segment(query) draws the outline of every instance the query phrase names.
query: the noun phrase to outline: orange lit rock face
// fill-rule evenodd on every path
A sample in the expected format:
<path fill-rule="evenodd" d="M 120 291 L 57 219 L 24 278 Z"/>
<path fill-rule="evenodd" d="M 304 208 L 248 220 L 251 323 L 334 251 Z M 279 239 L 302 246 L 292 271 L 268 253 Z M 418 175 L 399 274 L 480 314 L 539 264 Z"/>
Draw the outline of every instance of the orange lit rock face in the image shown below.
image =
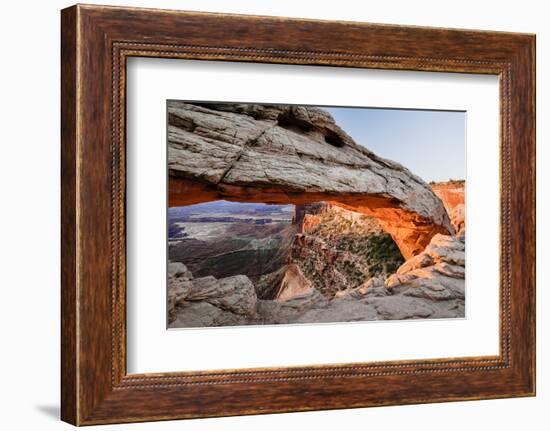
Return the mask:
<path fill-rule="evenodd" d="M 313 204 L 299 205 L 295 206 L 295 211 L 293 223 L 296 224 L 298 233 L 307 233 L 318 224 L 321 219 L 321 215 L 334 208 L 334 207 L 325 202 L 318 202 Z"/>
<path fill-rule="evenodd" d="M 318 215 L 306 214 L 301 225 L 301 231 L 306 233 L 313 229 L 313 228 L 319 224 L 320 218 Z"/>
<path fill-rule="evenodd" d="M 432 185 L 432 189 L 437 196 L 441 199 L 445 207 L 450 214 L 456 206 L 465 204 L 464 183 L 462 182 L 446 182 L 442 183 L 437 183 Z"/>
<path fill-rule="evenodd" d="M 432 189 L 437 196 L 441 199 L 448 213 L 454 228 L 457 233 L 464 229 L 465 225 L 465 201 L 464 182 L 447 182 L 445 183 L 440 183 L 432 184 Z"/>
<path fill-rule="evenodd" d="M 353 211 L 337 204 L 326 202 L 316 202 L 318 203 L 307 205 L 298 205 L 295 209 L 295 218 L 294 222 L 297 226 L 298 232 L 307 234 L 317 226 L 322 220 L 322 215 L 330 212 L 338 214 L 353 224 L 362 222 L 363 213 Z"/>
<path fill-rule="evenodd" d="M 168 105 L 169 121 L 168 132 L 169 206 L 181 206 L 221 199 L 245 202 L 306 204 L 322 201 L 377 218 L 392 237 L 406 259 L 423 251 L 436 233 L 455 233 L 445 208 L 429 186 L 398 163 L 378 157 L 367 149 L 355 143 L 334 121 L 330 114 L 317 108 L 289 106 L 232 104 L 194 104 L 172 101 Z"/>
<path fill-rule="evenodd" d="M 445 225 L 438 225 L 431 219 L 401 207 L 390 198 L 370 195 L 339 195 L 336 201 L 332 194 L 315 192 L 309 193 L 294 193 L 277 190 L 272 186 L 268 189 L 223 185 L 218 188 L 180 178 L 169 177 L 169 206 L 183 206 L 223 199 L 228 201 L 247 202 L 260 202 L 278 204 L 292 204 L 297 205 L 315 203 L 321 201 L 326 201 L 333 205 L 377 218 L 381 225 L 392 237 L 398 246 L 403 256 L 407 259 L 423 251 L 433 236 L 438 233 L 446 234 L 455 233 L 445 211 Z M 440 202 L 441 210 L 446 211 Z M 309 222 L 314 223 L 313 217 Z"/>

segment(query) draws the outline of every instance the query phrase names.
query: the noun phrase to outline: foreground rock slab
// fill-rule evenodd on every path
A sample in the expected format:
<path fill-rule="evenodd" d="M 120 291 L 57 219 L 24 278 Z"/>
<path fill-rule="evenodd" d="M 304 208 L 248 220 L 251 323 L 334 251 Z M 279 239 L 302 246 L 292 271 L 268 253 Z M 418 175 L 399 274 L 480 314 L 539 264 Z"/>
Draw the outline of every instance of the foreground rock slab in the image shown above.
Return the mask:
<path fill-rule="evenodd" d="M 308 283 L 304 284 L 300 274 L 294 267 L 284 285 L 289 296 L 282 295 L 278 300 L 259 300 L 254 286 L 248 277 L 242 275 L 218 279 L 210 276 L 195 279 L 182 263 L 170 263 L 168 274 L 169 327 L 198 327 L 273 324 L 337 322 L 439 318 L 459 318 L 465 316 L 465 249 L 463 240 L 450 236 L 437 234 L 431 241 L 425 251 L 405 262 L 396 273 L 385 279 L 381 276 L 370 279 L 357 288 L 341 291 L 332 299 L 328 299 Z M 296 279 L 301 279 L 295 287 Z"/>

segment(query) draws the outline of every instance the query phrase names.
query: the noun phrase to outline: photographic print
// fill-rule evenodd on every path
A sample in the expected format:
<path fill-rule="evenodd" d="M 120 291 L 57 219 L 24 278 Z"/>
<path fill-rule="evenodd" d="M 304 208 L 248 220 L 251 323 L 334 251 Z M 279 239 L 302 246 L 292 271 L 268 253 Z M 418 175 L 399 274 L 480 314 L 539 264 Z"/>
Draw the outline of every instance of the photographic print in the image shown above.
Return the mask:
<path fill-rule="evenodd" d="M 455 111 L 205 102 L 169 100 L 167 104 L 168 188 L 167 231 L 167 328 L 185 328 L 284 324 L 306 324 L 388 320 L 465 318 L 465 111 Z"/>

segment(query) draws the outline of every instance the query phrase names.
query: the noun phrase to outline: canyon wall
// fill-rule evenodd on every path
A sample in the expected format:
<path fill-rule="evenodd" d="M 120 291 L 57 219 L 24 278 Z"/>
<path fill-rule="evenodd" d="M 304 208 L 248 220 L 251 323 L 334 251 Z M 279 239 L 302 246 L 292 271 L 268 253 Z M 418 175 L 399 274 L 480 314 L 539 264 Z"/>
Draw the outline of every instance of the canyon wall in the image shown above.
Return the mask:
<path fill-rule="evenodd" d="M 465 229 L 465 181 L 452 181 L 431 184 L 432 189 L 437 196 L 441 199 L 446 209 L 451 220 L 451 222 L 457 234 Z"/>
<path fill-rule="evenodd" d="M 396 244 L 391 237 L 383 228 L 377 219 L 358 212 L 354 212 L 328 203 L 321 202 L 314 205 L 296 205 L 295 214 L 297 235 L 292 247 L 291 258 L 301 269 L 307 278 L 312 281 L 318 291 L 329 299 L 339 292 L 359 286 L 366 280 L 376 276 L 387 276 L 395 272 L 404 260 Z"/>

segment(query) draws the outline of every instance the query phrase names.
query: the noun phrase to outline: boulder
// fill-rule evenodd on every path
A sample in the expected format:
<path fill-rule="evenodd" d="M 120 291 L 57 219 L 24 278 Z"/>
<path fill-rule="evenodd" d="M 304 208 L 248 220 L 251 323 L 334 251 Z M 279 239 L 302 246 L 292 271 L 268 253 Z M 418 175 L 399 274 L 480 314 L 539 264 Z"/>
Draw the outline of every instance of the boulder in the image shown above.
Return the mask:
<path fill-rule="evenodd" d="M 255 322 L 257 299 L 254 286 L 247 276 L 240 275 L 219 279 L 209 276 L 194 279 L 183 263 L 169 263 L 168 276 L 168 318 L 170 327 L 197 327 L 243 325 Z"/>
<path fill-rule="evenodd" d="M 300 267 L 293 263 L 286 266 L 283 278 L 276 296 L 277 301 L 284 301 L 303 296 L 309 293 L 314 289 L 311 282 L 305 277 L 300 268 Z"/>

